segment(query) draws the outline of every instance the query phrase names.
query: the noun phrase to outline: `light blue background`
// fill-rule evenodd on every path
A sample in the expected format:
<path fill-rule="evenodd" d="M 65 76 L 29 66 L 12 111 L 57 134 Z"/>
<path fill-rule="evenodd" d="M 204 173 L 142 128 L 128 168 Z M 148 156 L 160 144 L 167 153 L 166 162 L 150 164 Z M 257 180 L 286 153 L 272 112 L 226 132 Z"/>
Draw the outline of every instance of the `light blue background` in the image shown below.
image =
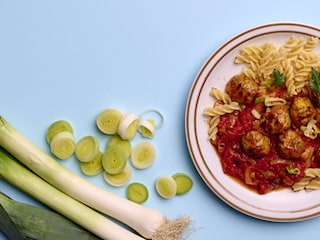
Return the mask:
<path fill-rule="evenodd" d="M 212 52 L 232 36 L 253 26 L 276 21 L 292 21 L 318 26 L 320 13 L 320 1 L 272 1 L 254 1 L 170 0 L 155 1 L 145 0 L 120 0 L 114 1 L 90 0 L 58 0 L 54 1 L 26 0 L 0 0 L 0 114 L 31 140 L 43 149 L 48 150 L 44 137 L 46 129 L 51 122 L 58 119 L 67 119 L 73 124 L 77 140 L 88 133 L 98 136 L 103 148 L 107 138 L 98 132 L 94 124 L 97 113 L 106 108 L 117 108 L 125 112 L 132 112 L 138 114 L 149 108 L 155 108 L 161 111 L 165 117 L 164 127 L 158 130 L 152 142 L 156 145 L 158 156 L 156 162 L 151 168 L 143 171 L 134 171 L 133 181 L 141 181 L 149 187 L 150 197 L 145 205 L 157 208 L 170 218 L 175 218 L 182 214 L 192 216 L 196 230 L 190 239 L 198 240 L 211 239 L 285 239 L 296 240 L 306 238 L 318 238 L 319 218 L 295 223 L 275 223 L 254 219 L 232 209 L 215 196 L 202 181 L 194 167 L 189 155 L 185 139 L 184 126 L 184 115 L 186 102 L 191 85 L 199 69 Z M 157 196 L 153 187 L 155 177 L 164 174 L 172 174 L 179 171 L 183 171 L 191 175 L 194 181 L 194 186 L 191 192 L 186 195 L 169 200 L 164 200 Z M 34 200 L 0 180 L 0 190 L 17 200 L 37 204 Z M 117 189 L 109 187 L 100 176 L 87 179 L 124 197 L 124 188 Z M 62 162 L 77 174 L 81 174 L 74 158 Z M 137 137 L 132 144 L 143 140 Z M 1 234 L 0 239 L 6 239 Z"/>

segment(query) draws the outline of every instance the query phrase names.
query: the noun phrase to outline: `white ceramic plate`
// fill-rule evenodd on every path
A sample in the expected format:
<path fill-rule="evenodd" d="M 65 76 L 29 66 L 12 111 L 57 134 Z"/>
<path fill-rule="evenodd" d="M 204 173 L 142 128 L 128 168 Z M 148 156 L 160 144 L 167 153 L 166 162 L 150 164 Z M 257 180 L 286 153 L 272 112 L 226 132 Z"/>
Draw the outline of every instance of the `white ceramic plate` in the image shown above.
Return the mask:
<path fill-rule="evenodd" d="M 273 23 L 255 27 L 241 33 L 232 38 L 224 44 L 208 58 L 197 75 L 190 91 L 186 109 L 186 137 L 190 153 L 196 168 L 205 182 L 212 191 L 225 202 L 234 208 L 248 215 L 261 219 L 273 221 L 284 221 L 282 222 L 297 221 L 307 219 L 320 215 L 320 191 L 315 191 L 307 193 L 303 191 L 298 192 L 294 192 L 289 189 L 281 190 L 269 193 L 265 195 L 261 195 L 249 190 L 223 173 L 220 161 L 208 139 L 208 127 L 205 119 L 202 114 L 204 108 L 212 106 L 213 100 L 209 95 L 209 91 L 213 86 L 223 90 L 226 83 L 233 75 L 240 73 L 243 65 L 239 64 L 234 64 L 234 59 L 243 45 L 262 44 L 267 42 L 271 42 L 279 46 L 284 44 L 292 35 L 299 36 L 316 36 L 320 37 L 320 29 L 315 27 L 297 23 Z M 315 51 L 320 52 L 320 48 L 316 48 Z"/>

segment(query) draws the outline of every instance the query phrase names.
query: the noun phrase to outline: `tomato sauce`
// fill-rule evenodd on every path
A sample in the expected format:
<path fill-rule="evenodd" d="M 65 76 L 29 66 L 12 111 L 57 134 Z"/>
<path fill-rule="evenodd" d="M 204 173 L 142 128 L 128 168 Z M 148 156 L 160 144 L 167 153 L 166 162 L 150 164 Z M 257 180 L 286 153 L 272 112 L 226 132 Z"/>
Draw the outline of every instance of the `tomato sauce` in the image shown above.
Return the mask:
<path fill-rule="evenodd" d="M 286 187 L 290 187 L 304 176 L 304 170 L 308 167 L 320 167 L 319 162 L 315 160 L 313 155 L 316 151 L 319 145 L 319 139 L 313 140 L 301 135 L 305 143 L 305 149 L 309 149 L 308 150 L 312 156 L 307 159 L 286 159 L 280 156 L 277 151 L 277 135 L 267 133 L 264 129 L 263 121 L 254 117 L 251 110 L 257 106 L 254 104 L 241 111 L 235 111 L 230 114 L 221 115 L 218 127 L 218 131 L 216 139 L 210 141 L 219 155 L 224 173 L 229 175 L 239 180 L 251 189 L 255 190 L 260 194 L 265 194 L 276 189 Z M 258 130 L 269 137 L 270 141 L 270 151 L 266 156 L 258 158 L 251 157 L 243 151 L 241 144 L 241 139 L 242 135 L 251 130 Z"/>

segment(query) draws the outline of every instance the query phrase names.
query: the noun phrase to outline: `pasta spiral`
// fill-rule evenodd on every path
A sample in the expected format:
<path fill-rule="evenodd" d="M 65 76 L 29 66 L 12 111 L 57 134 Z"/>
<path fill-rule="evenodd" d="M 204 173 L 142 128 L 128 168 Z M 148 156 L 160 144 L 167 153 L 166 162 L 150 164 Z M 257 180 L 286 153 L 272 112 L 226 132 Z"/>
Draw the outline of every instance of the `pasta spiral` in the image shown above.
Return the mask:
<path fill-rule="evenodd" d="M 221 101 L 226 104 L 230 104 L 232 101 L 229 95 L 224 92 L 223 92 L 218 89 L 214 87 L 213 87 L 210 92 L 209 95 L 216 99 L 216 100 Z"/>
<path fill-rule="evenodd" d="M 307 168 L 305 171 L 305 177 L 304 177 L 299 181 L 295 183 L 294 183 L 292 187 L 293 191 L 299 191 L 304 189 L 307 191 L 315 190 L 320 189 L 320 168 Z"/>
<path fill-rule="evenodd" d="M 203 114 L 206 116 L 214 117 L 226 114 L 226 113 L 230 113 L 236 110 L 241 110 L 239 103 L 235 102 L 231 102 L 230 104 L 220 104 L 212 108 L 205 108 Z"/>

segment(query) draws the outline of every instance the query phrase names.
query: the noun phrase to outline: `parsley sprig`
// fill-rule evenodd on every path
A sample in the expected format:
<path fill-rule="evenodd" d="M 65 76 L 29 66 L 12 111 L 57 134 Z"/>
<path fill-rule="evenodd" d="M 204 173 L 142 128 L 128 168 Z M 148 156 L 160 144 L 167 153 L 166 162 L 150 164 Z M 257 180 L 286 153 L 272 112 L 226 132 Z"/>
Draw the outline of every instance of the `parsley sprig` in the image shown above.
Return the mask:
<path fill-rule="evenodd" d="M 273 70 L 273 75 L 275 86 L 279 86 L 285 83 L 286 79 L 286 78 L 285 74 L 281 73 L 276 69 Z"/>
<path fill-rule="evenodd" d="M 316 69 L 312 68 L 311 70 L 311 74 L 312 80 L 310 82 L 310 86 L 312 90 L 316 91 L 317 94 L 320 94 L 320 75 L 318 71 Z"/>
<path fill-rule="evenodd" d="M 280 72 L 279 70 L 275 69 L 274 69 L 272 73 L 272 78 L 268 79 L 266 82 L 266 88 L 269 90 L 271 90 L 275 88 L 276 87 L 280 86 L 284 84 L 286 80 L 286 78 L 285 74 L 281 73 Z"/>

